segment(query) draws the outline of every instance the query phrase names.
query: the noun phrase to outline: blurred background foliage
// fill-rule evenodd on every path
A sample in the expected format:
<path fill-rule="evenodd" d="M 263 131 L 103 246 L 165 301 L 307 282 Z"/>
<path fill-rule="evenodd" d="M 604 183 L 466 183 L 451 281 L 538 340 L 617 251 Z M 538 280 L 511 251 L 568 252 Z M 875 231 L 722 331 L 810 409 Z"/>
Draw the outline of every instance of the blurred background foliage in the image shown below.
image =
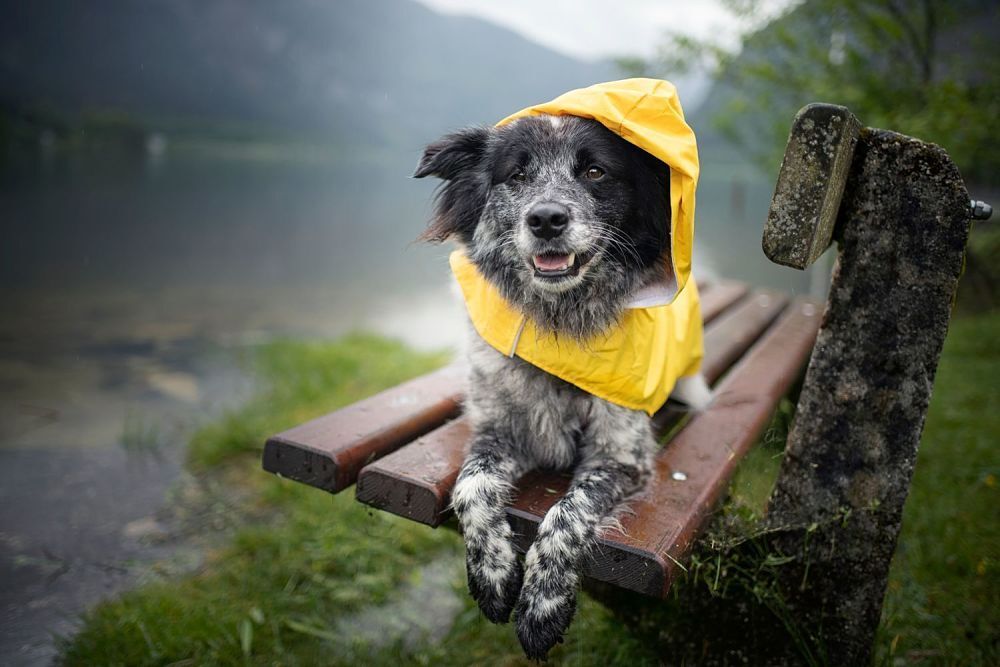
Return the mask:
<path fill-rule="evenodd" d="M 787 120 L 801 107 L 815 100 L 848 106 L 867 126 L 892 130 L 941 144 L 948 151 L 970 183 L 997 185 L 1000 172 L 1000 50 L 995 37 L 1000 29 L 1000 17 L 992 0 L 843 0 L 808 0 L 794 5 L 776 19 L 731 45 L 678 32 L 668 34 L 655 59 L 623 59 L 619 64 L 632 74 L 678 73 L 695 70 L 708 71 L 717 82 L 700 112 L 710 117 L 715 129 L 746 150 L 758 164 L 771 171 L 779 163 L 788 131 Z M 727 0 L 726 4 L 738 15 L 751 17 L 760 13 L 761 0 Z"/>
<path fill-rule="evenodd" d="M 655 58 L 619 58 L 619 67 L 630 75 L 657 76 L 707 72 L 715 82 L 698 112 L 705 129 L 698 133 L 703 155 L 711 155 L 728 144 L 734 146 L 772 179 L 776 176 L 787 138 L 789 118 L 808 103 L 822 101 L 847 106 L 866 126 L 892 130 L 941 145 L 960 168 L 973 197 L 996 201 L 1000 195 L 1000 47 L 1000 10 L 992 0 L 808 0 L 790 5 L 772 20 L 734 40 L 695 37 L 680 31 L 668 32 Z M 1000 303 L 1000 233 L 995 222 L 976 225 L 968 247 L 963 310 L 993 309 Z M 723 0 L 733 13 L 749 24 L 763 12 L 766 0 Z"/>

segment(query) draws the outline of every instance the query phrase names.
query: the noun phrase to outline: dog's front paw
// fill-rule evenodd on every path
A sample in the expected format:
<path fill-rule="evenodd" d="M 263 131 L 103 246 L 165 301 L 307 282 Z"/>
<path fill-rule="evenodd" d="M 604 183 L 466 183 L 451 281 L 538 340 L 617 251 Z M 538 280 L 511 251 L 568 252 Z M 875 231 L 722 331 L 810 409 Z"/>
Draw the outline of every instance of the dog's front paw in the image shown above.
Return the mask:
<path fill-rule="evenodd" d="M 576 607 L 576 598 L 573 588 L 545 595 L 537 591 L 524 590 L 515 610 L 517 635 L 527 658 L 537 660 L 545 660 L 550 650 L 558 643 L 563 642 L 563 636 L 573 618 Z"/>
<path fill-rule="evenodd" d="M 467 552 L 467 563 L 468 585 L 471 594 L 488 620 L 497 624 L 507 623 L 521 590 L 523 573 L 520 563 L 510 549 L 510 558 L 499 557 L 507 549 L 497 549 L 488 555 L 483 551 L 472 548 Z"/>

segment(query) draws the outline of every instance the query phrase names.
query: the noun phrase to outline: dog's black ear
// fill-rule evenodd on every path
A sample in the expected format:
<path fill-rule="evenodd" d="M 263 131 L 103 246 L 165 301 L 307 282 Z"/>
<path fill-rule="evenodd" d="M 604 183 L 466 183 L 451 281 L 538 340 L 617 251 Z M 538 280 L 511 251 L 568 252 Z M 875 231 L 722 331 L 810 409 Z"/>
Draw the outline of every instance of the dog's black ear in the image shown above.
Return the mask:
<path fill-rule="evenodd" d="M 489 128 L 469 128 L 445 136 L 427 147 L 413 176 L 419 178 L 430 175 L 437 176 L 445 181 L 437 194 L 434 218 L 417 240 L 439 242 L 456 235 L 463 243 L 471 243 L 473 233 L 483 212 L 489 194 L 490 172 L 488 154 L 488 142 L 493 130 Z"/>
<path fill-rule="evenodd" d="M 476 168 L 485 154 L 490 131 L 489 129 L 476 127 L 464 129 L 447 135 L 427 146 L 413 175 L 416 179 L 432 175 L 445 180 L 453 180 L 465 171 Z"/>

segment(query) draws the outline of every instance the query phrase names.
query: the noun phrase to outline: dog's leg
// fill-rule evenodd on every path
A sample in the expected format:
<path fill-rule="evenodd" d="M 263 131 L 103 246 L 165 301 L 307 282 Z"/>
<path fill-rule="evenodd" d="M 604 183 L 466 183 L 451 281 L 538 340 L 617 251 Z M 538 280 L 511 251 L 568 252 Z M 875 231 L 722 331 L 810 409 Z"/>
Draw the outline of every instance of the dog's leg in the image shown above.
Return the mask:
<path fill-rule="evenodd" d="M 581 561 L 592 544 L 602 523 L 625 497 L 642 487 L 649 475 L 655 444 L 647 416 L 617 408 L 607 412 L 610 419 L 602 419 L 598 429 L 591 429 L 593 439 L 585 451 L 567 493 L 548 512 L 539 527 L 537 537 L 526 556 L 523 588 L 515 611 L 517 634 L 527 656 L 533 659 L 544 659 L 551 648 L 560 641 L 574 614 Z"/>
<path fill-rule="evenodd" d="M 505 514 L 514 483 L 526 470 L 507 440 L 488 430 L 476 434 L 469 455 L 464 463 L 453 492 L 452 505 L 458 516 L 466 546 L 467 573 L 470 592 L 487 618 L 493 623 L 506 623 L 520 591 L 522 580 L 522 570 L 513 547 L 512 533 Z"/>

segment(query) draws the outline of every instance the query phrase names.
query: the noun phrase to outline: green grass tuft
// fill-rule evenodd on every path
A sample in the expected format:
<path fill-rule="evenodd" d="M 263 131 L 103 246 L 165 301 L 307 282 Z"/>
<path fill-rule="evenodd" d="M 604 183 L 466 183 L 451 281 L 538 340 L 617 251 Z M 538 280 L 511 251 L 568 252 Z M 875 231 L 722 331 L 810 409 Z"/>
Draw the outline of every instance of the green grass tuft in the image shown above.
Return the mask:
<path fill-rule="evenodd" d="M 69 665 L 164 665 L 187 659 L 197 665 L 224 664 L 273 664 L 278 655 L 280 664 L 348 664 L 355 656 L 345 637 L 337 637 L 336 623 L 367 606 L 385 603 L 421 563 L 434 558 L 445 548 L 455 553 L 460 547 L 457 536 L 447 531 L 431 531 L 383 513 L 369 512 L 348 494 L 334 497 L 302 487 L 282 490 L 286 508 L 271 525 L 242 528 L 228 547 L 211 556 L 200 572 L 183 578 L 148 584 L 114 601 L 100 605 L 87 616 L 84 628 L 65 648 L 62 661 Z"/>
<path fill-rule="evenodd" d="M 895 655 L 925 665 L 1000 664 L 1000 517 L 1000 453 L 1000 313 L 953 319 L 935 382 L 934 392 L 914 475 L 914 481 L 905 509 L 901 535 L 891 571 L 879 643 L 879 656 L 886 665 Z"/>

